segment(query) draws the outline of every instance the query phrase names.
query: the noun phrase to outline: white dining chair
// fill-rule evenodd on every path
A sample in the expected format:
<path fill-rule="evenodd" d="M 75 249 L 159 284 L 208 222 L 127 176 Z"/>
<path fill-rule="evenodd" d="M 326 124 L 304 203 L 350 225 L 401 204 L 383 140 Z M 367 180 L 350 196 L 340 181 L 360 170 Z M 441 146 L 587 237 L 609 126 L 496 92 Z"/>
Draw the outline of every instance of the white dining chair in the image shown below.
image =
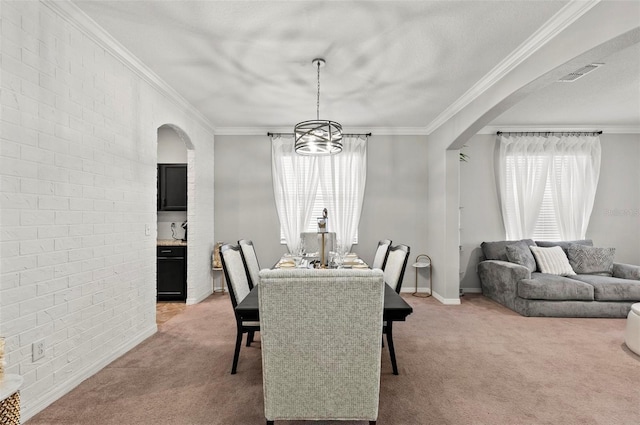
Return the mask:
<path fill-rule="evenodd" d="M 307 254 L 312 253 L 320 253 L 321 239 L 321 234 L 313 232 L 304 232 L 300 234 L 301 244 Z M 336 239 L 336 232 L 326 232 L 325 235 L 325 255 L 328 257 L 330 251 L 332 251 L 335 249 Z"/>
<path fill-rule="evenodd" d="M 410 252 L 410 247 L 406 245 L 401 244 L 389 247 L 389 249 L 384 269 L 384 277 L 385 283 L 393 289 L 399 294 L 400 292 L 403 279 Z M 392 322 L 384 322 L 383 327 L 383 332 L 386 336 L 394 376 L 398 374 L 398 370 L 393 339 L 393 331 Z"/>
<path fill-rule="evenodd" d="M 235 310 L 235 308 L 250 292 L 249 280 L 241 253 L 241 249 L 239 245 L 225 244 L 220 248 L 220 255 L 225 278 L 228 283 L 230 297 L 236 320 L 237 332 L 231 374 L 236 374 L 243 334 L 248 333 L 246 345 L 250 346 L 256 331 L 260 331 L 260 322 L 254 322 L 242 321 Z"/>
<path fill-rule="evenodd" d="M 242 258 L 246 269 L 247 274 L 249 277 L 249 287 L 252 288 L 259 282 L 259 278 L 258 274 L 260 270 L 259 264 L 253 243 L 251 240 L 242 239 L 238 241 L 239 247 L 240 245 Z"/>
<path fill-rule="evenodd" d="M 371 268 L 376 268 L 384 270 L 385 265 L 389 248 L 392 242 L 391 240 L 386 239 L 384 240 L 380 240 L 377 247 L 372 264 L 371 263 Z"/>
<path fill-rule="evenodd" d="M 384 273 L 385 283 L 388 285 L 398 293 L 400 293 L 401 286 L 410 252 L 410 246 L 399 244 L 394 246 L 390 246 L 384 266 Z"/>

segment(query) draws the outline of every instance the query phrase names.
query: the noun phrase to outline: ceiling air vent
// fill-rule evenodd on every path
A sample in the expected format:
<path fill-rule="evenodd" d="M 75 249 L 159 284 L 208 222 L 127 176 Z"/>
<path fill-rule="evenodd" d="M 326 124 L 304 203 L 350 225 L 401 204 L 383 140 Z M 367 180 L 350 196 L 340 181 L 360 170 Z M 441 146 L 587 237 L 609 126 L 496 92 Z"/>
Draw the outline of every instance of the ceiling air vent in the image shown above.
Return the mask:
<path fill-rule="evenodd" d="M 593 63 L 583 67 L 560 78 L 557 82 L 573 82 L 593 71 L 604 64 L 602 63 Z"/>

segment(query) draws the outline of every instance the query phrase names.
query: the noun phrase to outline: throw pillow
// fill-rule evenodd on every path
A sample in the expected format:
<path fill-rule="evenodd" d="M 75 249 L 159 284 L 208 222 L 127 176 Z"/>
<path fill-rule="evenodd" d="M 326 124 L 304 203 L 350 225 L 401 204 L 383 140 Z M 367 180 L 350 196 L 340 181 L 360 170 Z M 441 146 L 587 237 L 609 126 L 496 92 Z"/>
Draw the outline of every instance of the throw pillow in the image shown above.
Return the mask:
<path fill-rule="evenodd" d="M 612 276 L 613 268 L 613 261 L 615 253 L 615 248 L 604 248 L 579 245 L 570 245 L 567 252 L 569 262 L 573 269 L 578 274 L 600 274 Z"/>
<path fill-rule="evenodd" d="M 526 246 L 535 245 L 537 244 L 531 239 L 525 239 L 517 241 L 514 240 L 510 241 L 506 241 L 484 242 L 481 245 L 482 252 L 485 260 L 496 260 L 509 261 L 506 255 L 506 246 L 521 242 L 524 242 Z"/>
<path fill-rule="evenodd" d="M 536 270 L 536 261 L 533 256 L 531 250 L 527 244 L 521 241 L 514 244 L 505 247 L 506 253 L 507 258 L 509 262 L 518 264 L 528 268 L 530 271 L 535 272 Z"/>
<path fill-rule="evenodd" d="M 576 274 L 569 263 L 567 256 L 562 248 L 559 246 L 545 248 L 536 246 L 531 246 L 530 249 L 534 256 L 540 272 L 550 274 L 565 276 Z"/>
<path fill-rule="evenodd" d="M 538 246 L 545 247 L 560 246 L 564 250 L 566 255 L 568 247 L 572 245 L 577 244 L 588 246 L 593 246 L 593 243 L 591 239 L 586 239 L 582 240 L 560 241 L 536 241 L 535 245 Z"/>

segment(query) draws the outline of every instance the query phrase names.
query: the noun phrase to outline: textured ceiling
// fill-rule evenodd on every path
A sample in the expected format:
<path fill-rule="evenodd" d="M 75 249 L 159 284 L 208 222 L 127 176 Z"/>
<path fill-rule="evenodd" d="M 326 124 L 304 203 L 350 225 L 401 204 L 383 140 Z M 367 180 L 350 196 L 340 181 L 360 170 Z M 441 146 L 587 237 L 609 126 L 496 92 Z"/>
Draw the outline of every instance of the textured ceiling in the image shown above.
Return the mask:
<path fill-rule="evenodd" d="M 310 64 L 314 57 L 324 57 L 328 63 L 321 71 L 320 117 L 341 122 L 346 129 L 371 127 L 424 128 L 565 5 L 564 1 L 364 1 L 357 2 L 269 1 L 75 1 L 80 8 L 192 104 L 218 128 L 287 128 L 299 121 L 316 118 L 316 69 Z M 562 97 L 558 89 L 551 88 L 521 106 L 522 114 L 509 111 L 495 122 L 526 124 L 532 117 L 580 123 L 579 107 L 566 115 L 555 114 L 546 99 Z M 626 67 L 616 85 L 636 84 L 635 93 L 639 95 L 638 72 L 631 78 L 626 71 L 639 68 L 637 61 L 618 58 Z M 616 111 L 618 121 L 639 120 L 637 107 L 633 118 L 620 107 Z M 600 92 L 607 93 L 606 68 L 592 73 L 602 83 Z M 573 96 L 574 87 L 567 84 L 562 90 L 565 96 Z M 587 78 L 580 94 L 593 90 Z M 588 119 L 604 118 L 590 109 Z M 541 101 L 546 106 L 544 111 L 535 110 Z M 626 105 L 634 103 L 626 95 Z M 623 87 L 616 91 L 626 94 Z"/>
<path fill-rule="evenodd" d="M 534 125 L 588 127 L 597 126 L 626 127 L 640 127 L 640 44 L 636 44 L 623 50 L 596 61 L 604 65 L 571 83 L 554 83 L 528 97 L 494 120 L 493 125 L 511 125 L 519 126 Z"/>

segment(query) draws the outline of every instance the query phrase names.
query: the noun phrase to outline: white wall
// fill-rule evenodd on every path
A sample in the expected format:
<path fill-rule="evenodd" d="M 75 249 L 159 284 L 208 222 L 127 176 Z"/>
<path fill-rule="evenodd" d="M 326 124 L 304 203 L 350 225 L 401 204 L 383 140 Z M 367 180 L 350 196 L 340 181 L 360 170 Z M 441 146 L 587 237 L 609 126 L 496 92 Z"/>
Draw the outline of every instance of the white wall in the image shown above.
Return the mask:
<path fill-rule="evenodd" d="M 173 128 L 167 126 L 163 126 L 158 129 L 157 137 L 158 143 L 158 155 L 157 159 L 158 163 L 187 163 L 187 149 L 184 142 Z"/>
<path fill-rule="evenodd" d="M 594 245 L 616 248 L 615 261 L 640 265 L 640 172 L 640 134 L 607 134 L 601 135 L 602 157 L 600 176 L 592 214 L 586 237 L 594 240 Z M 498 200 L 494 172 L 494 163 L 495 135 L 477 135 L 471 139 L 463 151 L 471 157 L 460 166 L 460 203 L 462 207 L 461 234 L 461 243 L 463 250 L 461 256 L 461 269 L 464 274 L 461 281 L 461 288 L 468 292 L 479 291 L 480 285 L 476 270 L 477 261 L 480 254 L 480 244 L 484 241 L 504 240 L 505 236 Z"/>
<path fill-rule="evenodd" d="M 213 238 L 213 138 L 210 128 L 179 99 L 127 64 L 108 41 L 98 43 L 89 26 L 70 4 L 2 1 L 1 6 L 2 42 L 0 188 L 0 335 L 6 337 L 6 372 L 24 376 L 21 398 L 24 421 L 120 355 L 156 331 L 155 317 L 156 277 L 155 255 L 157 128 L 168 122 L 183 129 L 195 147 L 188 163 L 193 173 L 189 211 L 189 296 L 199 300 L 211 291 L 210 256 Z M 31 356 L 32 342 L 45 340 L 45 358 L 34 362 Z"/>
<path fill-rule="evenodd" d="M 416 254 L 426 253 L 426 163 L 426 142 L 424 136 L 375 136 L 369 137 L 367 181 L 362 214 L 359 229 L 359 243 L 351 248 L 370 263 L 379 239 L 390 238 L 395 243 L 403 243 L 411 246 L 411 253 L 404 279 L 404 290 L 411 290 L 415 285 L 415 275 L 412 267 Z M 271 174 L 271 154 L 270 141 L 267 136 L 217 136 L 215 150 L 215 232 L 217 240 L 235 243 L 238 239 L 245 238 L 253 240 L 261 267 L 271 267 L 286 250 L 286 246 L 280 244 L 280 229 L 274 199 Z M 428 283 L 421 274 L 419 285 L 424 288 Z"/>

